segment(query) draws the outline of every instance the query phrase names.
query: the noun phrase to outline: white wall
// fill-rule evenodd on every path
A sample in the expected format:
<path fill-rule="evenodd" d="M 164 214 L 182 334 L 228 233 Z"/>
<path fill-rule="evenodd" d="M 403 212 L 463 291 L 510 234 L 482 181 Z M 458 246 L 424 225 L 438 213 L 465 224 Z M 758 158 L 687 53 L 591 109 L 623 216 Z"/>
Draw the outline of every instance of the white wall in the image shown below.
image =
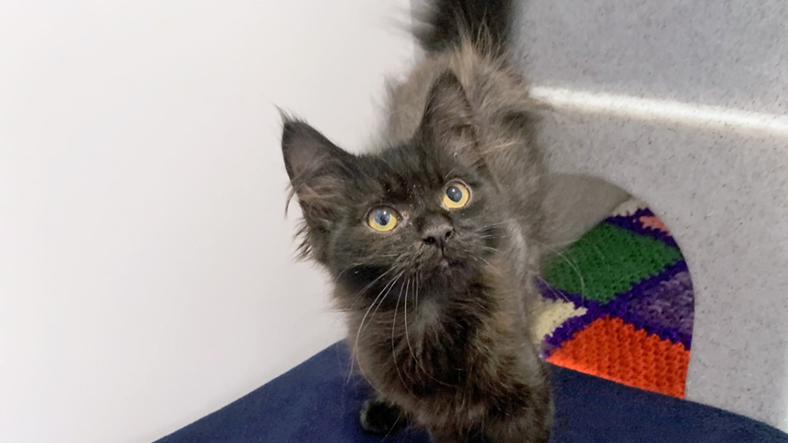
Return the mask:
<path fill-rule="evenodd" d="M 136 442 L 156 439 L 221 406 L 278 375 L 343 335 L 341 322 L 330 310 L 321 274 L 308 264 L 293 264 L 293 217 L 283 218 L 286 177 L 280 155 L 277 104 L 303 115 L 334 139 L 352 148 L 362 147 L 377 119 L 372 97 L 380 97 L 383 73 L 398 71 L 413 52 L 409 38 L 395 23 L 407 19 L 407 0 L 179 0 L 175 1 L 9 0 L 0 3 L 0 442 Z"/>

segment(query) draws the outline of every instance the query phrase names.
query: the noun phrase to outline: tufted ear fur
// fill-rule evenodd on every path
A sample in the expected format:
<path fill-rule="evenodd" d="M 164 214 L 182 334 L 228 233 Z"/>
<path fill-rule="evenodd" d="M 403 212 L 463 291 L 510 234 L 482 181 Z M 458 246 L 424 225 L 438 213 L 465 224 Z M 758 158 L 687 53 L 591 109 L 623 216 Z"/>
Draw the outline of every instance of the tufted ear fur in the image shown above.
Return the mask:
<path fill-rule="evenodd" d="M 301 249 L 302 255 L 307 256 L 311 255 L 319 261 L 323 261 L 322 254 L 330 232 L 338 220 L 340 204 L 344 194 L 346 180 L 353 177 L 353 161 L 355 157 L 335 145 L 320 133 L 305 122 L 285 117 L 283 125 L 282 148 L 286 169 L 290 179 L 292 190 L 302 208 L 304 223 L 301 233 L 304 237 Z"/>
<path fill-rule="evenodd" d="M 481 159 L 477 149 L 478 140 L 473 115 L 473 110 L 462 85 L 454 73 L 447 71 L 437 78 L 429 93 L 423 119 L 421 123 L 421 131 L 427 143 L 445 149 L 453 156 L 468 165 L 475 165 Z"/>

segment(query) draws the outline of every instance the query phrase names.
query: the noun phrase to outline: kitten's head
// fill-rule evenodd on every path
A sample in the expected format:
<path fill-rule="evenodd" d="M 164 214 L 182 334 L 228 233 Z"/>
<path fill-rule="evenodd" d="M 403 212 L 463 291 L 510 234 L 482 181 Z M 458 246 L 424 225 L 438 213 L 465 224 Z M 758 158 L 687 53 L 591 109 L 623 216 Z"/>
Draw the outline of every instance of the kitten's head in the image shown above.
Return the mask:
<path fill-rule="evenodd" d="M 446 73 L 435 82 L 429 95 L 422 123 L 411 140 L 377 154 L 356 156 L 342 150 L 303 121 L 285 120 L 282 144 L 286 167 L 295 194 L 303 211 L 302 252 L 326 266 L 338 282 L 358 291 L 373 284 L 390 282 L 399 277 L 424 286 L 434 282 L 463 285 L 475 276 L 499 246 L 507 211 L 499 205 L 504 204 L 479 154 L 478 135 L 471 108 L 461 84 L 453 74 Z"/>

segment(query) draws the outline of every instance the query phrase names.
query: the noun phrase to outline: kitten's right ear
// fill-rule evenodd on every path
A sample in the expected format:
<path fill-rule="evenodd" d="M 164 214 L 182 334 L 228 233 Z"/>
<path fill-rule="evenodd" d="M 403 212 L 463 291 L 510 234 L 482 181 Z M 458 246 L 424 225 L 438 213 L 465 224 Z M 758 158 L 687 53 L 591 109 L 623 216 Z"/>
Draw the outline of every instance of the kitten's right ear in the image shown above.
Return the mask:
<path fill-rule="evenodd" d="M 477 139 L 477 132 L 474 122 L 473 109 L 466 95 L 465 89 L 455 74 L 450 71 L 446 71 L 436 79 L 431 88 L 427 98 L 427 102 L 421 125 L 421 131 L 427 138 L 428 143 L 441 147 L 458 159 L 469 165 L 476 165 L 481 159 L 476 149 Z"/>
<path fill-rule="evenodd" d="M 344 183 L 353 173 L 352 166 L 353 156 L 335 145 L 320 133 L 305 122 L 284 117 L 282 139 L 282 148 L 285 165 L 289 176 L 293 192 L 297 196 L 307 227 L 307 242 L 312 243 L 319 240 L 319 236 L 330 231 L 337 219 L 338 202 L 344 193 Z M 312 249 L 317 245 L 311 244 Z"/>

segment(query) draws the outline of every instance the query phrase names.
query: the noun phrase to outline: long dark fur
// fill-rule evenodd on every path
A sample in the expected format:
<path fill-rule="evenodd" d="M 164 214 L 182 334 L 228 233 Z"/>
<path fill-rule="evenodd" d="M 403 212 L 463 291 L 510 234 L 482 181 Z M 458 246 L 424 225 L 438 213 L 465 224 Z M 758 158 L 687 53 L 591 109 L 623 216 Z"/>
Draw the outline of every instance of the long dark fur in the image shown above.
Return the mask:
<path fill-rule="evenodd" d="M 347 315 L 350 341 L 358 368 L 378 394 L 361 411 L 361 424 L 367 431 L 387 433 L 406 422 L 425 427 L 436 442 L 543 443 L 549 440 L 552 410 L 546 371 L 529 339 L 529 308 L 537 294 L 534 283 L 541 255 L 544 187 L 542 157 L 532 140 L 533 107 L 522 78 L 509 68 L 504 56 L 510 0 L 436 0 L 425 17 L 429 20 L 418 34 L 429 55 L 403 83 L 391 85 L 385 145 L 374 154 L 351 155 L 304 122 L 285 117 L 282 147 L 293 190 L 303 211 L 303 253 L 322 265 L 334 277 L 334 301 Z M 440 202 L 448 184 L 460 181 L 472 191 L 468 205 L 451 211 Z M 366 223 L 371 210 L 383 206 L 399 215 L 399 224 L 391 232 L 376 232 Z"/>
<path fill-rule="evenodd" d="M 438 53 L 461 45 L 465 39 L 470 39 L 472 44 L 477 47 L 492 46 L 496 55 L 500 55 L 505 49 L 509 41 L 511 20 L 514 10 L 514 2 L 510 0 L 434 0 L 424 6 L 422 10 L 417 14 L 419 23 L 416 28 L 415 35 L 424 49 L 432 53 Z"/>

